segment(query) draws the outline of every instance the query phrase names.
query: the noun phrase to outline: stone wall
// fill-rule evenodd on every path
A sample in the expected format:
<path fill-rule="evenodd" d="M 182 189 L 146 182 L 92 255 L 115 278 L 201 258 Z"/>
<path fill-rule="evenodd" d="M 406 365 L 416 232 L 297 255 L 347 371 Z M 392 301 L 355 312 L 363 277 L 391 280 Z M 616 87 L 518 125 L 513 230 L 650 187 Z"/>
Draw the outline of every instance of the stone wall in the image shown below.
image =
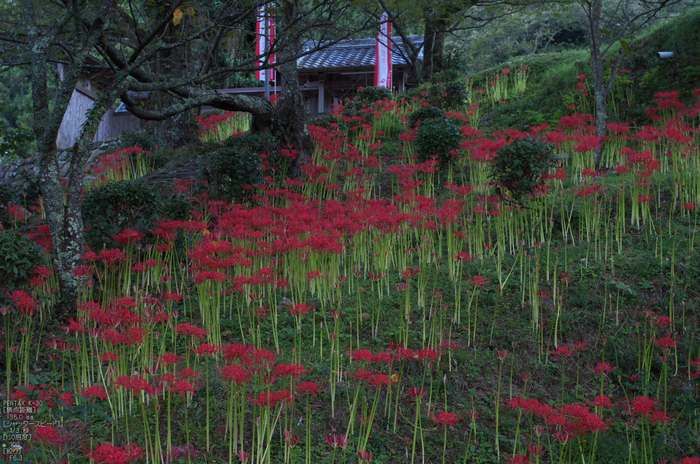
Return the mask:
<path fill-rule="evenodd" d="M 0 185 L 4 185 L 9 187 L 15 192 L 21 192 L 26 190 L 30 185 L 33 179 L 37 178 L 39 169 L 35 156 L 30 158 L 0 161 Z M 98 142 L 93 144 L 88 162 L 86 164 L 86 173 L 98 162 L 100 154 L 108 153 L 117 149 L 118 145 L 118 139 L 112 139 L 102 142 Z M 67 177 L 70 167 L 70 156 L 73 149 L 60 150 L 58 155 L 60 173 L 61 177 Z"/>

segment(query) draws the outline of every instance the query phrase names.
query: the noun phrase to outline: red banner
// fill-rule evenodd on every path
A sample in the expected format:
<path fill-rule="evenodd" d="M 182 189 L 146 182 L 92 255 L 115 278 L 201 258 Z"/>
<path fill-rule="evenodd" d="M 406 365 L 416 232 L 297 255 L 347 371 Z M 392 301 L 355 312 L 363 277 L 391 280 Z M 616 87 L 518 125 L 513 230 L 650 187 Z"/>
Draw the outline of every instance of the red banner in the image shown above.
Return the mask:
<path fill-rule="evenodd" d="M 262 67 L 268 64 L 273 64 L 277 61 L 274 54 L 270 55 L 268 60 L 265 60 L 265 56 L 270 49 L 270 45 L 274 42 L 275 30 L 274 18 L 266 11 L 266 7 L 259 7 L 256 24 L 256 33 L 257 37 L 256 44 L 256 56 L 262 56 L 258 61 L 258 65 Z M 276 77 L 274 68 L 264 69 L 256 71 L 256 79 L 263 81 L 275 81 Z M 267 34 L 264 27 L 267 19 Z M 267 75 L 269 72 L 269 80 Z"/>
<path fill-rule="evenodd" d="M 392 63 L 391 40 L 392 26 L 387 13 L 383 13 L 380 19 L 380 25 L 376 43 L 375 60 L 374 85 L 391 89 L 392 87 Z"/>

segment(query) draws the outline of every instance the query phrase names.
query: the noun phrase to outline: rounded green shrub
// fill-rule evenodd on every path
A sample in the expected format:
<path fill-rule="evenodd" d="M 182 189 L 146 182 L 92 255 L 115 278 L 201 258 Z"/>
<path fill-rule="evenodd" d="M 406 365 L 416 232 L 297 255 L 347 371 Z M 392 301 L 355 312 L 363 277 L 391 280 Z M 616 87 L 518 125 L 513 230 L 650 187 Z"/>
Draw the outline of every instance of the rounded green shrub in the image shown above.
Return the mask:
<path fill-rule="evenodd" d="M 428 106 L 414 110 L 412 113 L 411 113 L 408 120 L 410 127 L 415 127 L 419 121 L 426 121 L 431 119 L 444 118 L 444 111 L 440 107 L 432 106 Z"/>
<path fill-rule="evenodd" d="M 430 119 L 424 122 L 420 125 L 416 135 L 415 142 L 419 159 L 425 162 L 436 155 L 441 166 L 447 164 L 452 160 L 452 156 L 451 152 L 457 149 L 461 140 L 461 133 L 460 129 L 451 119 L 443 118 Z"/>
<path fill-rule="evenodd" d="M 245 201 L 250 195 L 251 190 L 247 187 L 257 185 L 263 181 L 262 160 L 259 153 L 267 153 L 273 138 L 254 133 L 249 133 L 244 135 L 232 138 L 227 140 L 224 147 L 213 153 L 210 164 L 206 173 L 213 193 L 217 198 L 228 201 Z"/>
<path fill-rule="evenodd" d="M 551 145 L 537 138 L 528 137 L 515 140 L 509 144 L 502 147 L 496 154 L 490 169 L 490 179 L 496 186 L 496 193 L 505 201 L 518 204 L 523 204 L 526 197 L 534 192 L 540 183 L 542 175 L 546 174 L 550 169 L 556 166 L 558 160 L 552 149 Z"/>
<path fill-rule="evenodd" d="M 147 132 L 138 132 L 127 130 L 121 133 L 119 137 L 119 145 L 124 148 L 133 147 L 139 147 L 147 151 L 153 151 L 155 147 L 152 137 Z"/>
<path fill-rule="evenodd" d="M 112 237 L 127 228 L 144 231 L 151 230 L 162 213 L 164 208 L 161 196 L 153 185 L 138 180 L 112 182 L 91 190 L 86 195 L 82 205 L 83 222 L 86 228 L 85 237 L 87 244 L 94 250 L 100 249 L 106 244 L 110 246 L 114 245 Z"/>
<path fill-rule="evenodd" d="M 25 235 L 10 231 L 0 232 L 0 270 L 0 287 L 10 290 L 14 289 L 20 284 L 26 281 L 33 275 L 33 271 L 40 265 L 44 263 L 44 255 L 41 247 L 34 241 Z"/>
<path fill-rule="evenodd" d="M 388 88 L 372 86 L 361 88 L 358 92 L 355 101 L 361 103 L 366 103 L 371 104 L 382 100 L 386 98 L 391 98 L 391 92 Z"/>

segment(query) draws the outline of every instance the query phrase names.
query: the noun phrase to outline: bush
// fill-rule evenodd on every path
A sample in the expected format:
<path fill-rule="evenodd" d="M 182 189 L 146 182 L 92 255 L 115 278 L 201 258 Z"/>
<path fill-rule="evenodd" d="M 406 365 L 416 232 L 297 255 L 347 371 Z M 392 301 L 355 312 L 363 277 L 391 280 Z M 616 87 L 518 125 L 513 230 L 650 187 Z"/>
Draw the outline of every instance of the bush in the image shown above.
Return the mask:
<path fill-rule="evenodd" d="M 377 87 L 374 86 L 370 87 L 365 87 L 360 89 L 357 94 L 355 101 L 359 103 L 363 103 L 372 104 L 376 102 L 387 98 L 391 98 L 392 95 L 390 90 L 386 88 L 382 87 Z"/>
<path fill-rule="evenodd" d="M 173 194 L 166 199 L 163 206 L 163 215 L 172 220 L 180 220 L 185 221 L 189 219 L 194 208 L 193 202 L 186 196 L 182 194 Z"/>
<path fill-rule="evenodd" d="M 461 140 L 461 133 L 460 129 L 452 120 L 442 117 L 443 118 L 431 119 L 424 122 L 420 125 L 416 135 L 415 143 L 420 161 L 426 161 L 437 155 L 439 162 L 441 166 L 448 164 L 452 159 L 452 155 L 450 152 L 457 149 Z"/>
<path fill-rule="evenodd" d="M 514 140 L 509 144 L 502 147 L 496 154 L 491 166 L 490 179 L 496 186 L 496 192 L 504 201 L 522 205 L 526 196 L 533 194 L 540 183 L 541 177 L 557 164 L 557 160 L 551 145 L 539 139 L 528 137 L 527 138 Z M 508 192 L 503 192 L 503 188 Z"/>
<path fill-rule="evenodd" d="M 448 109 L 454 109 L 462 107 L 466 102 L 468 95 L 467 84 L 464 78 L 445 82 L 439 82 L 429 86 L 428 101 L 433 105 Z"/>
<path fill-rule="evenodd" d="M 8 290 L 12 290 L 27 280 L 33 275 L 33 271 L 44 262 L 44 254 L 41 247 L 35 242 L 26 236 L 18 233 L 8 231 L 6 232 L 0 232 L 0 255 L 3 259 L 0 260 L 0 287 Z"/>
<path fill-rule="evenodd" d="M 408 120 L 410 127 L 415 127 L 418 121 L 426 121 L 431 119 L 444 118 L 444 112 L 441 108 L 434 106 L 428 106 L 421 108 L 417 109 L 412 112 Z"/>
<path fill-rule="evenodd" d="M 23 158 L 31 155 L 32 150 L 35 137 L 32 131 L 15 128 L 10 128 L 4 121 L 0 121 L 0 159 L 6 158 L 9 159 L 19 157 Z"/>
<path fill-rule="evenodd" d="M 145 132 L 138 132 L 127 130 L 123 131 L 119 137 L 119 144 L 121 148 L 135 147 L 133 146 L 139 147 L 146 151 L 153 151 L 155 145 L 150 135 Z"/>
<path fill-rule="evenodd" d="M 129 228 L 143 231 L 151 230 L 162 213 L 164 209 L 162 198 L 156 190 L 153 185 L 137 180 L 112 182 L 91 190 L 86 196 L 82 206 L 82 213 L 86 229 L 85 238 L 89 247 L 95 250 L 101 249 L 104 244 L 114 245 L 112 237 L 125 229 Z"/>
<path fill-rule="evenodd" d="M 13 195 L 12 191 L 9 187 L 4 185 L 0 185 L 0 226 L 9 227 L 9 217 L 8 210 L 9 206 L 13 199 Z"/>
<path fill-rule="evenodd" d="M 249 197 L 251 192 L 246 186 L 260 184 L 263 179 L 261 166 L 262 162 L 260 154 L 271 152 L 274 145 L 274 137 L 253 133 L 248 133 L 227 140 L 224 147 L 213 154 L 211 163 L 207 170 L 207 176 L 214 194 L 217 198 L 228 201 L 244 201 Z"/>

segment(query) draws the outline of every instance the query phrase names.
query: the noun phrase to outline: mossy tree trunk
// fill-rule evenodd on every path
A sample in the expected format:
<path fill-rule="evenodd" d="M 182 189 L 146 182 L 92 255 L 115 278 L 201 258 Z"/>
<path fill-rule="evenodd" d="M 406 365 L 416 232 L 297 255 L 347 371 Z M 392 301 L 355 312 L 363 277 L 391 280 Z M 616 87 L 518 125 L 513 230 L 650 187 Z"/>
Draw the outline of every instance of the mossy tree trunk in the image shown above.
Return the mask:
<path fill-rule="evenodd" d="M 37 141 L 37 153 L 39 172 L 39 184 L 53 245 L 53 266 L 58 278 L 63 316 L 76 310 L 80 283 L 75 271 L 80 264 L 83 250 L 83 225 L 81 211 L 84 171 L 87 154 L 85 140 L 91 141 L 105 110 L 103 105 L 95 105 L 83 129 L 86 138 L 81 137 L 70 157 L 70 171 L 66 180 L 60 177 L 56 139 L 64 116 L 88 56 L 88 52 L 97 42 L 106 12 L 113 4 L 107 1 L 83 38 L 82 47 L 65 67 L 62 81 L 57 83 L 56 96 L 50 109 L 48 87 L 50 70 L 49 51 L 61 29 L 70 25 L 81 30 L 82 26 L 70 13 L 65 13 L 57 19 L 53 28 L 47 31 L 39 26 L 34 3 L 30 0 L 22 0 L 23 19 L 30 51 L 32 83 L 32 104 L 34 116 L 34 131 Z"/>
<path fill-rule="evenodd" d="M 278 69 L 278 74 L 281 79 L 281 97 L 277 107 L 277 115 L 275 132 L 280 140 L 281 148 L 297 150 L 297 156 L 291 167 L 290 176 L 299 177 L 301 173 L 301 167 L 309 162 L 311 157 L 312 143 L 311 137 L 307 127 L 307 117 L 304 99 L 299 86 L 298 70 L 296 58 L 301 48 L 299 38 L 297 37 L 288 41 L 279 54 L 281 64 Z M 286 25 L 295 21 L 300 15 L 297 2 L 284 0 L 281 4 L 281 15 L 278 21 L 284 30 Z"/>

